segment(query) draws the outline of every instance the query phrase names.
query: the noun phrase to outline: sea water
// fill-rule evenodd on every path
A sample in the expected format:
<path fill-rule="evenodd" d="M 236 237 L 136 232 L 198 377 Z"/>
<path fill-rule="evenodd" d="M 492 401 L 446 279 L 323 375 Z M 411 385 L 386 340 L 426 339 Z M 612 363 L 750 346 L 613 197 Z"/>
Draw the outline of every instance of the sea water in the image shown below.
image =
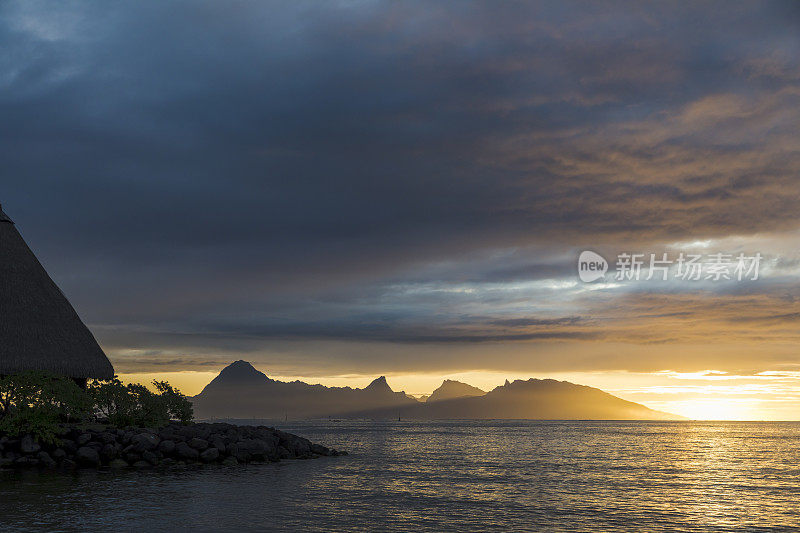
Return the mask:
<path fill-rule="evenodd" d="M 800 525 L 800 423 L 682 422 L 462 421 L 431 422 L 319 421 L 295 422 L 272 420 L 271 424 L 325 445 L 349 451 L 350 456 L 233 467 L 212 467 L 176 472 L 145 471 L 56 473 L 40 472 L 0 472 L 0 531 L 301 531 L 305 532 L 356 531 L 692 531 L 785 530 Z"/>

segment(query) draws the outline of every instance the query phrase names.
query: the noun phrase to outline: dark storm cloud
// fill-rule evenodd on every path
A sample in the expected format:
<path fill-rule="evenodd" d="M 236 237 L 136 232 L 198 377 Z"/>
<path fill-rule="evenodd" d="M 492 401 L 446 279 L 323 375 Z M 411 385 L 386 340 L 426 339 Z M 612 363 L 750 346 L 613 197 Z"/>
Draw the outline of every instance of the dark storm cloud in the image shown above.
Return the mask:
<path fill-rule="evenodd" d="M 137 331 L 160 331 L 182 337 L 186 351 L 202 348 L 204 331 L 268 339 L 279 336 L 421 342 L 582 337 L 553 310 L 519 311 L 512 291 L 501 291 L 492 284 L 571 277 L 574 250 L 590 242 L 652 242 L 775 231 L 797 227 L 800 106 L 798 7 L 792 3 L 563 3 L 203 2 L 75 3 L 5 2 L 0 7 L 0 152 L 3 161 L 0 200 L 51 272 L 104 342 L 125 349 L 103 331 L 127 331 L 128 346 L 137 345 Z M 487 329 L 524 326 L 533 330 L 508 333 Z M 476 326 L 491 305 L 498 312 Z"/>

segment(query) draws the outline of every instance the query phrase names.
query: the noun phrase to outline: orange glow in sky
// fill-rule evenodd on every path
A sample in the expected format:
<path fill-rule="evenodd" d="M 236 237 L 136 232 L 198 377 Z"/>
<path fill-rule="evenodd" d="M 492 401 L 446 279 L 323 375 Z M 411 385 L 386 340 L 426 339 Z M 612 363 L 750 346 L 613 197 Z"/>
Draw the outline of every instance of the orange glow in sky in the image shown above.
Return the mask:
<path fill-rule="evenodd" d="M 798 377 L 791 373 L 769 373 L 752 376 L 738 376 L 712 371 L 689 373 L 666 372 L 650 373 L 610 372 L 578 372 L 529 375 L 520 373 L 484 372 L 477 371 L 445 374 L 387 374 L 388 383 L 396 391 L 403 391 L 416 397 L 430 394 L 445 379 L 458 380 L 478 387 L 486 391 L 503 384 L 505 380 L 526 379 L 530 377 L 558 379 L 599 388 L 616 396 L 659 410 L 681 415 L 698 420 L 795 420 L 800 412 L 800 397 L 793 393 Z M 153 379 L 166 380 L 188 395 L 196 395 L 218 372 L 166 372 L 162 373 L 132 373 L 119 375 L 124 382 L 150 383 Z M 365 387 L 378 376 L 355 375 L 312 377 L 293 375 L 267 375 L 271 378 L 282 381 L 298 380 L 313 384 L 317 383 L 327 386 Z"/>

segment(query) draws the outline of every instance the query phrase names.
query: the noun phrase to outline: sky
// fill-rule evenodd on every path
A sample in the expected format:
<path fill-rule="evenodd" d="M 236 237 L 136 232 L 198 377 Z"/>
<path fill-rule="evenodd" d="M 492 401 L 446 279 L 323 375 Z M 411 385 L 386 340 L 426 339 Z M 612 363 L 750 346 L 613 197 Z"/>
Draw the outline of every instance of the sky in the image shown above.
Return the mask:
<path fill-rule="evenodd" d="M 193 395 L 231 360 L 246 359 L 270 376 L 330 384 L 364 385 L 380 374 L 395 388 L 415 394 L 429 393 L 446 377 L 464 379 L 487 390 L 512 378 L 551 377 L 592 385 L 645 405 L 698 418 L 800 419 L 800 135 L 800 5 L 794 2 L 267 2 L 50 2 L 10 0 L 0 5 L 0 203 L 126 379 L 166 376 Z M 617 278 L 621 254 L 664 255 L 673 260 L 682 254 L 760 257 L 758 279 L 681 279 L 677 261 L 662 277 Z M 605 277 L 590 283 L 578 279 L 578 256 L 584 249 L 599 253 L 610 265 Z"/>

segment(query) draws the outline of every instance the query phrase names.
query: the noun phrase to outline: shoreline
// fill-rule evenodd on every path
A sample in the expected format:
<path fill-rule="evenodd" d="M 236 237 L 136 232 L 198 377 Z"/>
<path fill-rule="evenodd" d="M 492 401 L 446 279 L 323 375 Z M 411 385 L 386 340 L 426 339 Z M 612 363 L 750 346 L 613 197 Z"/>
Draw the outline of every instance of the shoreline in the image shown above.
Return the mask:
<path fill-rule="evenodd" d="M 94 469 L 102 468 L 121 469 L 180 468 L 192 465 L 219 464 L 232 467 L 239 464 L 276 462 L 287 459 L 310 459 L 323 456 L 333 457 L 348 454 L 312 442 L 302 437 L 267 426 L 248 426 L 217 422 L 207 423 L 202 422 L 187 425 L 172 423 L 161 428 L 92 428 L 64 425 L 56 443 L 38 443 L 29 434 L 14 438 L 0 434 L 0 469 L 36 468 L 57 470 Z"/>

